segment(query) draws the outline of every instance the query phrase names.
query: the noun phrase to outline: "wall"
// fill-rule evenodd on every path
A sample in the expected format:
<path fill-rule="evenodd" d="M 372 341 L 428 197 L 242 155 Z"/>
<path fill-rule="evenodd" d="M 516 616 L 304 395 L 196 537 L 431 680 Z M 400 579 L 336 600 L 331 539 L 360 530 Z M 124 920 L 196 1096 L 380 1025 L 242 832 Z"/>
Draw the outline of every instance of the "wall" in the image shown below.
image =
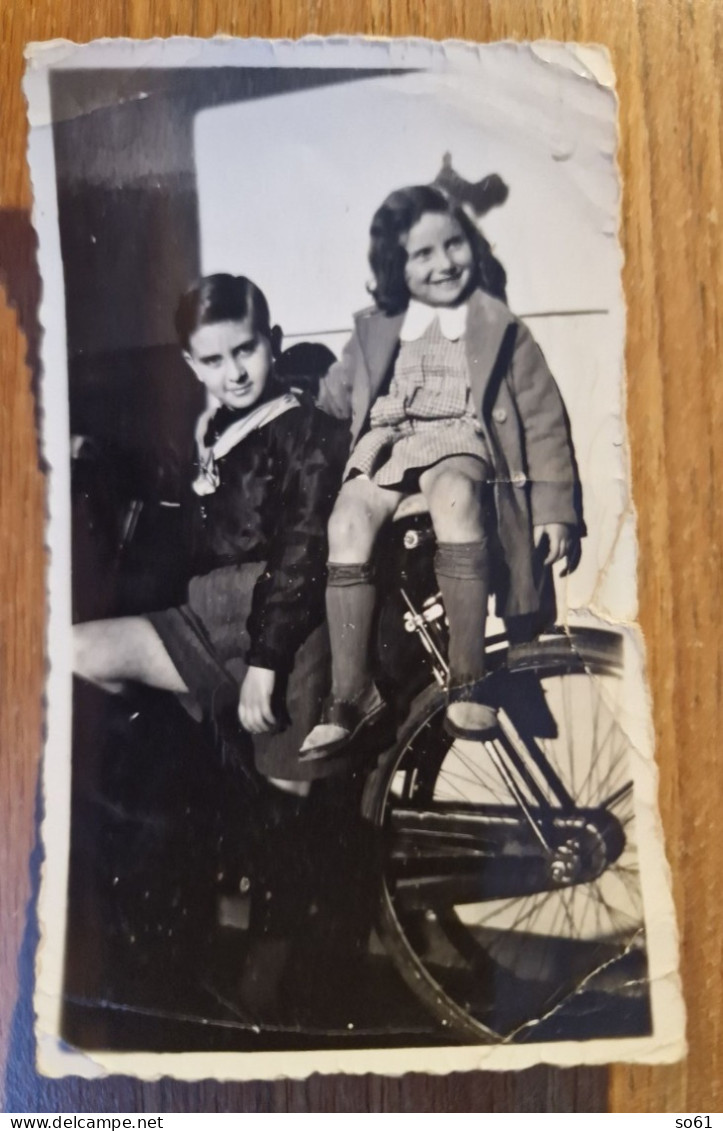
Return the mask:
<path fill-rule="evenodd" d="M 615 103 L 612 91 L 596 81 L 585 60 L 606 71 L 605 57 L 546 49 L 556 65 L 545 65 L 535 52 L 504 43 L 480 59 L 470 49 L 424 58 L 429 70 L 381 76 L 355 71 L 358 82 L 317 87 L 200 111 L 194 126 L 202 271 L 247 274 L 263 288 L 288 340 L 317 337 L 339 355 L 350 330 L 352 312 L 369 304 L 368 230 L 372 214 L 389 191 L 406 184 L 430 182 L 439 171 L 444 153 L 451 150 L 454 168 L 471 182 L 498 173 L 510 189 L 507 201 L 484 216 L 482 226 L 507 271 L 510 307 L 528 319 L 560 386 L 569 411 L 584 490 L 588 534 L 582 564 L 561 598 L 570 608 L 595 606 L 602 614 L 634 619 L 636 601 L 630 570 L 634 555 L 630 524 L 624 525 L 628 498 L 622 442 L 622 365 L 624 318 L 620 280 L 621 256 L 617 243 L 618 189 L 615 166 Z M 420 56 L 413 56 L 408 66 L 420 66 Z"/>

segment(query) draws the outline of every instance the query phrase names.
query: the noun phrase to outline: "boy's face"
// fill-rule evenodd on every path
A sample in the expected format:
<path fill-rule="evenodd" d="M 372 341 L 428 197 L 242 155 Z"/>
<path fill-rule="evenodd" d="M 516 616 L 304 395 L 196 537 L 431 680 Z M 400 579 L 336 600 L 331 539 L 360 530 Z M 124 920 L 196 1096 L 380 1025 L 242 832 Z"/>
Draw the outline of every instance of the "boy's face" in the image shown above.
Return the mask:
<path fill-rule="evenodd" d="M 184 357 L 198 378 L 221 404 L 235 412 L 251 408 L 261 397 L 272 369 L 272 348 L 269 339 L 255 329 L 251 316 L 241 321 L 226 321 L 200 326 L 190 337 L 189 350 L 184 353 Z"/>
<path fill-rule="evenodd" d="M 461 226 L 455 217 L 444 213 L 424 213 L 401 241 L 406 251 L 405 280 L 412 298 L 431 306 L 453 306 L 465 296 L 473 276 L 474 262 L 472 249 Z"/>

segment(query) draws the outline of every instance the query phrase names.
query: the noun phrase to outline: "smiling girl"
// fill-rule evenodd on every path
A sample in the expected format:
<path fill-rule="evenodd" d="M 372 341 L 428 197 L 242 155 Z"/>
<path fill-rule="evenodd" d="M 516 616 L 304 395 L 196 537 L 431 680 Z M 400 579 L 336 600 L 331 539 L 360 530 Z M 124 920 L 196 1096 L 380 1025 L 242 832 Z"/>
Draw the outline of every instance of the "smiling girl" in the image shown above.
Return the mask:
<path fill-rule="evenodd" d="M 322 383 L 319 405 L 335 416 L 351 419 L 351 454 L 330 522 L 327 610 L 332 652 L 332 690 L 321 719 L 301 747 L 302 758 L 322 758 L 337 751 L 386 711 L 371 672 L 370 638 L 376 598 L 372 560 L 377 535 L 406 494 L 422 491 L 437 539 L 435 566 L 449 625 L 450 678 L 445 728 L 455 737 L 486 738 L 496 731 L 497 719 L 485 685 L 485 621 L 494 565 L 498 605 L 507 616 L 529 617 L 537 611 L 539 583 L 532 557 L 550 565 L 565 558 L 568 572 L 577 565 L 581 521 L 577 475 L 563 403 L 541 353 L 525 326 L 511 314 L 503 299 L 503 273 L 476 227 L 442 190 L 431 186 L 418 186 L 393 192 L 375 214 L 371 228 L 370 263 L 375 279 L 375 306 L 357 315 L 355 330 L 340 362 Z"/>

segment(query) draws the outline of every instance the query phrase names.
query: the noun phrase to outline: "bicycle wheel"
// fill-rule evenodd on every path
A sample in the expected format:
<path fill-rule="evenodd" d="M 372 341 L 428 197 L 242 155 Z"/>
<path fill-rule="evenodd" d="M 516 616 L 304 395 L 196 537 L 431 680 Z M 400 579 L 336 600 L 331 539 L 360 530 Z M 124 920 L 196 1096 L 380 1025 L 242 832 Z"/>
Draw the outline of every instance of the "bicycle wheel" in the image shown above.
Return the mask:
<path fill-rule="evenodd" d="M 579 993 L 616 995 L 632 982 L 644 983 L 642 909 L 633 826 L 628 737 L 619 723 L 615 695 L 620 639 L 613 634 L 581 629 L 569 635 L 558 634 L 496 657 L 497 669 L 490 678 L 500 711 L 502 738 L 492 743 L 452 740 L 443 731 L 444 696 L 436 686 L 419 696 L 393 750 L 386 752 L 367 784 L 363 811 L 379 828 L 380 904 L 378 930 L 401 975 L 457 1039 L 468 1041 L 523 1040 L 534 1036 L 541 1020 L 559 1016 Z"/>

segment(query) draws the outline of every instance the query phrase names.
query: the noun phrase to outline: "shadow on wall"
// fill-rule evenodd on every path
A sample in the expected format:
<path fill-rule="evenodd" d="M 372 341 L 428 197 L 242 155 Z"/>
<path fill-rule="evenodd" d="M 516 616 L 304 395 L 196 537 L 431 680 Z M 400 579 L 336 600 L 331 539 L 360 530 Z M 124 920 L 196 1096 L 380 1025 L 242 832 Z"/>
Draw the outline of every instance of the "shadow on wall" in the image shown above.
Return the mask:
<path fill-rule="evenodd" d="M 251 101 L 284 93 L 367 78 L 378 72 L 329 69 L 247 68 L 211 68 L 57 71 L 51 77 L 54 143 L 62 252 L 64 261 L 69 355 L 167 345 L 175 340 L 172 319 L 178 297 L 199 274 L 198 206 L 193 136 L 194 121 L 198 111 L 225 103 Z"/>

